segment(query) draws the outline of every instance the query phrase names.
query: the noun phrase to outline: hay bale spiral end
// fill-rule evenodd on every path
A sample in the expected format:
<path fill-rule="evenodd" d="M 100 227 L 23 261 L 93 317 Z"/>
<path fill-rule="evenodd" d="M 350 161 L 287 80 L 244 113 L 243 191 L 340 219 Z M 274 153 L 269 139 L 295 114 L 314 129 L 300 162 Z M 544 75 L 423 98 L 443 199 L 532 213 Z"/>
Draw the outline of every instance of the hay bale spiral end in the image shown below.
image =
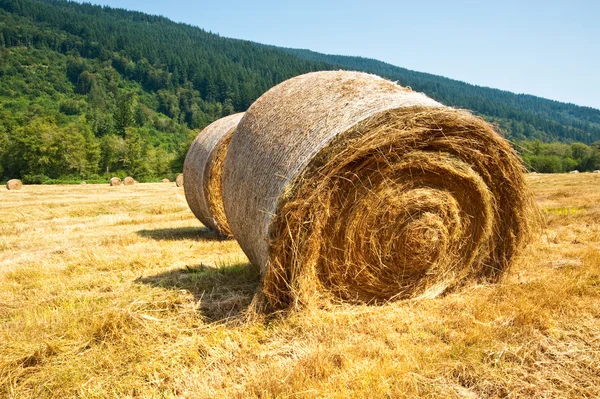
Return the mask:
<path fill-rule="evenodd" d="M 378 303 L 396 299 L 438 295 L 470 281 L 497 281 L 530 237 L 535 204 L 524 178 L 524 169 L 515 151 L 489 124 L 465 111 L 448 108 L 425 96 L 373 75 L 354 72 L 329 71 L 306 74 L 290 79 L 269 90 L 250 107 L 233 134 L 223 169 L 223 203 L 231 231 L 250 260 L 261 268 L 263 279 L 261 296 L 271 310 L 322 299 L 367 303 Z"/>

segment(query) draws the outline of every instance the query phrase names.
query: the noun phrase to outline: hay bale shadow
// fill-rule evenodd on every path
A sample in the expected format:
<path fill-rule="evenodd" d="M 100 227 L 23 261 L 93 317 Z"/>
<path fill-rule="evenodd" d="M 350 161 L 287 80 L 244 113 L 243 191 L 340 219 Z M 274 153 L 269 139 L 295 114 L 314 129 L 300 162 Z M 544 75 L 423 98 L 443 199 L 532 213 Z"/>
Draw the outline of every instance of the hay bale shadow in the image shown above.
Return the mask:
<path fill-rule="evenodd" d="M 200 312 L 207 322 L 224 322 L 242 318 L 243 314 L 247 310 L 260 283 L 260 269 L 247 262 L 218 266 L 207 266 L 202 264 L 169 271 L 152 276 L 135 279 L 135 282 L 165 289 L 184 290 L 190 292 L 199 303 Z"/>
<path fill-rule="evenodd" d="M 149 230 L 141 230 L 137 232 L 138 235 L 156 240 L 166 240 L 170 241 L 187 240 L 221 241 L 228 240 L 228 238 L 220 234 L 205 227 L 181 227 L 179 228 L 168 228 Z"/>

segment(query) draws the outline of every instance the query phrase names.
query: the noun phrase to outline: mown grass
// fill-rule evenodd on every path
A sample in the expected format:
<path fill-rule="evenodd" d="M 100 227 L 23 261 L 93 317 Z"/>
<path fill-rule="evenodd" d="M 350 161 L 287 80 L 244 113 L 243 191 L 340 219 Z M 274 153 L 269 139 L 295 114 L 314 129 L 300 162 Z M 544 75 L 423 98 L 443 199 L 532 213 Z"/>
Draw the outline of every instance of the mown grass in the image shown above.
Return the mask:
<path fill-rule="evenodd" d="M 243 315 L 260 283 L 259 271 L 249 263 L 235 242 L 221 239 L 202 227 L 188 210 L 182 191 L 173 184 L 140 184 L 132 187 L 84 186 L 26 186 L 19 193 L 0 189 L 0 397 L 15 398 L 75 397 L 90 398 L 122 397 L 137 398 L 240 398 L 403 397 L 466 398 L 509 397 L 600 397 L 600 175 L 531 175 L 529 179 L 546 214 L 546 228 L 499 284 L 470 286 L 441 298 L 390 303 L 380 306 L 341 306 L 325 309 L 309 308 L 293 314 L 248 320 Z"/>

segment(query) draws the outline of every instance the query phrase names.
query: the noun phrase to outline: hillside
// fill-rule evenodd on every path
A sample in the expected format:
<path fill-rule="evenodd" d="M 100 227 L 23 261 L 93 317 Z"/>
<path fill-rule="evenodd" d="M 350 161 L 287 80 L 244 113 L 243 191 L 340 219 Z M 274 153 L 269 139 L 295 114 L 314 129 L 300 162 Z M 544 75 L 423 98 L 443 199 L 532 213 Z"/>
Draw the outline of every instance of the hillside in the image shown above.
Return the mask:
<path fill-rule="evenodd" d="M 575 141 L 591 143 L 600 139 L 600 110 L 589 107 L 583 107 L 524 94 L 516 94 L 506 91 L 473 85 L 439 76 L 413 71 L 376 60 L 359 57 L 320 54 L 309 50 L 289 49 L 283 47 L 283 50 L 307 60 L 339 65 L 344 68 L 358 70 L 376 74 L 417 90 L 445 104 L 472 110 L 495 122 L 514 139 L 538 138 L 544 140 Z"/>
<path fill-rule="evenodd" d="M 132 174 L 145 181 L 171 175 L 179 170 L 194 131 L 223 116 L 244 110 L 267 89 L 288 78 L 307 72 L 328 69 L 354 69 L 378 74 L 425 93 L 446 104 L 470 109 L 495 123 L 513 139 L 593 143 L 600 139 L 600 110 L 475 86 L 441 77 L 407 70 L 377 61 L 356 57 L 329 56 L 305 50 L 283 49 L 240 40 L 228 39 L 189 25 L 176 23 L 162 17 L 136 12 L 57 0 L 0 0 L 0 181 L 12 177 L 23 177 L 28 182 L 43 182 L 49 179 L 102 179 L 108 176 Z"/>

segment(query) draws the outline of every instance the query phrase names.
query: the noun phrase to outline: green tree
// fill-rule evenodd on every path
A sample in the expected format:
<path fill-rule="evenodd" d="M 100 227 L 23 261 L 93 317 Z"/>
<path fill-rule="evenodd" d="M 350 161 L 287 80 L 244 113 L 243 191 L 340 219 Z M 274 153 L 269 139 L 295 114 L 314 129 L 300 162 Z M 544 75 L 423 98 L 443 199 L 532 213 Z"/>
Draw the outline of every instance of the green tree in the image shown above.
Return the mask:
<path fill-rule="evenodd" d="M 137 128 L 128 127 L 125 132 L 125 144 L 126 150 L 123 164 L 127 172 L 134 176 L 139 177 L 147 176 L 149 173 L 149 168 L 147 154 L 148 156 L 148 147 L 142 138 Z"/>
<path fill-rule="evenodd" d="M 127 151 L 125 141 L 122 137 L 112 134 L 103 136 L 100 141 L 100 151 L 101 149 L 100 165 L 101 169 L 106 173 L 112 172 L 123 168 L 123 164 Z"/>
<path fill-rule="evenodd" d="M 114 115 L 114 123 L 116 132 L 123 137 L 125 137 L 126 128 L 133 124 L 133 114 L 132 110 L 133 98 L 133 93 L 129 92 L 125 92 L 127 93 L 122 93 L 119 97 Z"/>
<path fill-rule="evenodd" d="M 589 157 L 591 153 L 591 148 L 583 143 L 577 143 L 579 142 L 571 144 L 571 157 L 576 160 L 578 161 L 582 161 Z"/>

